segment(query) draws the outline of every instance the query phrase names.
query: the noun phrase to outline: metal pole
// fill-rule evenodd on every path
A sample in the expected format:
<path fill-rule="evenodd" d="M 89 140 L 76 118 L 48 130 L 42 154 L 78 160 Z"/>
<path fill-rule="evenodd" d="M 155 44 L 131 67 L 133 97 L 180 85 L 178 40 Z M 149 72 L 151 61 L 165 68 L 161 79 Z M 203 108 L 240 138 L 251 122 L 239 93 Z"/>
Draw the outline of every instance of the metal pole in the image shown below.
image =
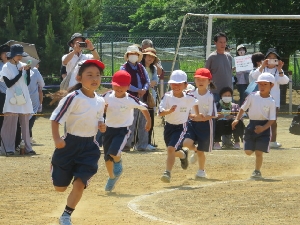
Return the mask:
<path fill-rule="evenodd" d="M 209 14 L 208 21 L 208 26 L 207 39 L 206 54 L 206 59 L 208 58 L 211 52 L 211 47 L 212 31 L 212 23 L 213 15 Z"/>
<path fill-rule="evenodd" d="M 114 73 L 114 57 L 113 59 L 114 55 L 114 51 L 113 53 L 114 49 L 113 46 L 114 42 L 114 38 L 113 40 L 114 35 L 112 35 L 111 40 L 111 54 L 112 68 L 112 76 Z"/>
<path fill-rule="evenodd" d="M 289 115 L 292 115 L 292 71 L 289 71 Z"/>

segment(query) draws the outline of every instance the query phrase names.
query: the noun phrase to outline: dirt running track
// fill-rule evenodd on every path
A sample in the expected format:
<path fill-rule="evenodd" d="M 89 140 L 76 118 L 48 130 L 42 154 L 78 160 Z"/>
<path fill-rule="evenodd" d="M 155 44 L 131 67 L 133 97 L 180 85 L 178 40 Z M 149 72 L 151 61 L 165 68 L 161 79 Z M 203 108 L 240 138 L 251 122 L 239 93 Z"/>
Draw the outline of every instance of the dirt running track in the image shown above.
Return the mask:
<path fill-rule="evenodd" d="M 291 120 L 291 116 L 279 117 L 279 140 L 284 146 L 279 150 L 272 150 L 270 154 L 265 155 L 262 171 L 265 181 L 254 181 L 248 179 L 254 167 L 254 157 L 247 157 L 242 150 L 229 150 L 215 151 L 207 155 L 207 172 L 210 179 L 204 180 L 195 180 L 194 175 L 197 170 L 197 165 L 192 165 L 184 172 L 180 167 L 179 159 L 177 160 L 172 175 L 171 184 L 161 183 L 160 177 L 165 168 L 166 154 L 162 137 L 162 128 L 156 120 L 155 135 L 159 148 L 157 152 L 132 152 L 123 154 L 124 173 L 113 194 L 107 194 L 104 190 L 107 177 L 102 155 L 99 164 L 99 171 L 93 178 L 91 185 L 85 191 L 82 199 L 72 216 L 74 225 L 123 224 L 236 224 L 242 225 L 255 224 L 300 224 L 300 136 L 295 136 L 288 133 L 288 126 Z M 49 119 L 40 117 L 36 122 L 33 133 L 38 145 L 33 147 L 39 155 L 28 157 L 0 157 L 0 169 L 1 173 L 0 182 L 1 187 L 0 196 L 0 224 L 31 225 L 58 224 L 58 218 L 63 211 L 70 188 L 64 193 L 56 193 L 52 186 L 50 175 L 50 161 L 53 150 Z"/>

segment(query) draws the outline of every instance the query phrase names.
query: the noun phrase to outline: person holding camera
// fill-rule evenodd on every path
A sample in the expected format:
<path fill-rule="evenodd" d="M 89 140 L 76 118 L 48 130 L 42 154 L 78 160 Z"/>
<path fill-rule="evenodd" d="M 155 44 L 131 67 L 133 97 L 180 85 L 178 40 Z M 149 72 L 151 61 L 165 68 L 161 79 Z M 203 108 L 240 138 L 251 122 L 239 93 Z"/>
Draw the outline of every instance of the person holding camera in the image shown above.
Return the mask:
<path fill-rule="evenodd" d="M 73 48 L 74 49 L 67 54 L 62 57 L 62 65 L 66 67 L 67 75 L 71 76 L 69 81 L 68 87 L 72 87 L 73 86 L 77 83 L 76 78 L 78 68 L 77 66 L 80 61 L 91 59 L 100 60 L 100 57 L 94 46 L 91 41 L 87 39 L 80 33 L 74 33 L 68 43 L 67 42 L 68 46 Z M 88 50 L 92 53 L 90 54 L 83 54 L 82 51 L 84 49 Z"/>
<path fill-rule="evenodd" d="M 265 72 L 271 73 L 275 78 L 275 82 L 273 88 L 272 88 L 270 93 L 273 98 L 274 98 L 276 106 L 276 118 L 280 107 L 280 85 L 283 85 L 288 83 L 289 82 L 289 78 L 285 75 L 283 70 L 282 68 L 284 64 L 279 55 L 274 48 L 269 48 L 265 56 L 265 59 L 259 68 L 256 69 L 251 75 L 253 79 L 257 80 L 259 76 L 260 75 Z M 275 119 L 275 121 L 271 126 L 272 132 L 270 146 L 272 148 L 277 148 L 281 147 L 281 144 L 276 141 L 277 135 L 277 123 Z"/>

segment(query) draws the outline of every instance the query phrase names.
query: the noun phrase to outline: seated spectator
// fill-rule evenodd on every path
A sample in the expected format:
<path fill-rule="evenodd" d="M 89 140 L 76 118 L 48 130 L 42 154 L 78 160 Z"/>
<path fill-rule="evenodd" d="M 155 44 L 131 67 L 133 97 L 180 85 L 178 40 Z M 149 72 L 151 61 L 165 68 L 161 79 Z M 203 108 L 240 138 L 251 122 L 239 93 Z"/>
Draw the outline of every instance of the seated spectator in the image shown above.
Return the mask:
<path fill-rule="evenodd" d="M 233 131 L 231 125 L 236 116 L 240 108 L 239 105 L 232 102 L 233 90 L 229 87 L 225 87 L 220 90 L 220 100 L 217 104 L 218 118 L 216 122 L 214 144 L 214 149 L 222 149 L 219 143 L 221 140 L 221 136 L 230 135 L 230 140 L 233 133 L 234 140 L 235 142 L 233 146 L 232 145 L 232 143 L 228 144 L 228 143 L 222 146 L 223 148 L 227 147 L 236 149 L 240 149 L 240 141 L 243 141 L 244 125 L 243 121 L 241 119 L 235 129 Z"/>

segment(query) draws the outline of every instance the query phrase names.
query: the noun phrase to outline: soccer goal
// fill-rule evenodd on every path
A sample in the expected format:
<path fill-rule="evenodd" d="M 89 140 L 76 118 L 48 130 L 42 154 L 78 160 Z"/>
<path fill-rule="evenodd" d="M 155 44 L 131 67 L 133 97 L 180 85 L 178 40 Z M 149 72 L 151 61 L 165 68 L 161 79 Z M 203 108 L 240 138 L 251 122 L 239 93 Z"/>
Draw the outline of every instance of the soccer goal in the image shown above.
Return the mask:
<path fill-rule="evenodd" d="M 289 111 L 292 112 L 292 85 L 296 86 L 300 86 L 300 75 L 295 64 L 296 51 L 300 49 L 300 41 L 299 37 L 300 23 L 300 15 L 251 15 L 229 14 L 198 14 L 188 13 L 184 16 L 178 39 L 177 45 L 172 64 L 172 72 L 176 61 L 180 60 L 181 65 L 183 60 L 188 65 L 195 65 L 199 67 L 204 66 L 207 58 L 215 48 L 213 41 L 213 36 L 219 32 L 223 32 L 227 34 L 228 38 L 228 45 L 232 48 L 231 53 L 232 57 L 236 55 L 235 47 L 239 44 L 244 44 L 247 48 L 247 54 L 251 54 L 260 51 L 264 53 L 271 47 L 275 47 L 285 63 L 284 71 L 289 71 L 293 76 L 293 82 L 290 74 L 289 90 Z M 191 43 L 187 42 L 191 35 L 199 37 Z M 186 66 L 183 70 L 187 68 L 189 72 L 195 69 L 191 66 Z M 188 54 L 191 57 L 187 58 Z"/>

